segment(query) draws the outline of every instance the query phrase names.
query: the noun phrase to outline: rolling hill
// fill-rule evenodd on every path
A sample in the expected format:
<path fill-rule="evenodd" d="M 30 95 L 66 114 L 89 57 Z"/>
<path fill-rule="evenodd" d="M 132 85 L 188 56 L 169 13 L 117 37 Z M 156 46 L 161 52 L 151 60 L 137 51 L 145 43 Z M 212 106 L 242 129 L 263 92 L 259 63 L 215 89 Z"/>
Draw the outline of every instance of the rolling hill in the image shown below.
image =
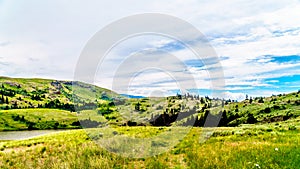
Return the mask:
<path fill-rule="evenodd" d="M 258 124 L 277 122 L 297 118 L 300 114 L 300 91 L 287 94 L 274 95 L 269 97 L 263 97 L 249 98 L 240 102 L 215 98 L 203 97 L 196 95 L 189 94 L 170 96 L 165 98 L 153 97 L 149 98 L 141 97 L 127 97 L 97 86 L 80 82 L 64 81 L 45 79 L 29 79 L 0 77 L 0 130 L 44 129 L 94 127 L 109 125 L 126 126 L 150 125 L 155 126 L 204 126 L 207 117 L 210 115 L 210 120 L 216 124 L 220 121 L 219 126 L 238 126 L 242 124 Z"/>
<path fill-rule="evenodd" d="M 95 102 L 95 99 L 111 99 L 115 96 L 119 96 L 117 94 L 109 90 L 92 85 L 80 82 L 64 81 L 53 80 L 47 79 L 28 79 L 16 78 L 0 77 L 0 89 L 1 95 L 0 101 L 1 105 L 0 109 L 11 109 L 38 108 L 53 108 L 68 109 L 72 110 L 72 105 L 79 107 L 83 105 L 88 103 Z M 74 100 L 76 100 L 77 105 L 75 105 Z"/>
<path fill-rule="evenodd" d="M 35 129 L 71 128 L 82 128 L 78 120 L 86 120 L 86 123 L 97 125 L 106 120 L 102 117 L 91 117 L 91 114 L 97 114 L 95 107 L 97 107 L 97 104 L 101 104 L 103 109 L 107 109 L 111 100 L 121 100 L 123 97 L 109 90 L 92 85 L 80 82 L 62 81 L 46 79 L 32 79 L 16 78 L 0 77 L 0 130 L 12 130 Z M 100 107 L 99 110 L 103 110 Z M 90 110 L 94 110 L 96 111 L 88 111 Z"/>

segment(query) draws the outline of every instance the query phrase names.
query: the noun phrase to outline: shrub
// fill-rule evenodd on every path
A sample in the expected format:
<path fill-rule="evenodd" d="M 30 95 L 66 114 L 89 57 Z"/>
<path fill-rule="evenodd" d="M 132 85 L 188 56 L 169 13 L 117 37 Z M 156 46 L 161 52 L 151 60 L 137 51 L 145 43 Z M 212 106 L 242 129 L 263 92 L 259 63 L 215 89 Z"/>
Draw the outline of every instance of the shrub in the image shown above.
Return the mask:
<path fill-rule="evenodd" d="M 265 114 L 266 113 L 270 113 L 271 112 L 271 108 L 269 107 L 268 107 L 264 109 Z"/>
<path fill-rule="evenodd" d="M 297 129 L 294 125 L 290 125 L 292 126 L 289 126 L 289 130 L 296 130 Z"/>
<path fill-rule="evenodd" d="M 40 152 L 40 153 L 44 153 L 46 151 L 46 147 L 43 147 Z"/>
<path fill-rule="evenodd" d="M 258 103 L 264 103 L 264 100 L 261 96 L 260 99 L 259 98 Z"/>
<path fill-rule="evenodd" d="M 279 110 L 280 108 L 280 106 L 276 105 L 274 105 L 273 108 L 275 110 Z"/>
<path fill-rule="evenodd" d="M 256 123 L 257 121 L 257 120 L 252 113 L 250 113 L 248 114 L 247 123 L 252 124 Z"/>
<path fill-rule="evenodd" d="M 117 135 L 119 133 L 117 131 L 113 131 L 112 133 L 113 135 Z"/>
<path fill-rule="evenodd" d="M 273 131 L 273 129 L 271 128 L 267 128 L 266 131 L 269 132 Z"/>

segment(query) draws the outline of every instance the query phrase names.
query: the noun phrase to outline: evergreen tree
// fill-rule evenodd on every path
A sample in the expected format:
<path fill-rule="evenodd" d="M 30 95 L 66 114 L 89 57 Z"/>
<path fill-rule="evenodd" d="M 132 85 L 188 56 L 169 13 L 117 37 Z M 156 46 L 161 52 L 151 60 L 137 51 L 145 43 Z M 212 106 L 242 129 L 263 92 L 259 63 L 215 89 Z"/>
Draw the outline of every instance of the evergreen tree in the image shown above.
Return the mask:
<path fill-rule="evenodd" d="M 222 113 L 222 115 L 219 125 L 220 126 L 226 126 L 228 122 L 227 113 L 227 112 L 224 108 L 223 113 L 222 111 L 218 113 Z"/>
<path fill-rule="evenodd" d="M 264 101 L 263 97 L 260 97 L 258 101 L 258 103 L 264 103 Z"/>
<path fill-rule="evenodd" d="M 257 121 L 257 120 L 252 113 L 250 113 L 248 114 L 247 123 L 252 124 L 256 123 Z"/>
<path fill-rule="evenodd" d="M 5 102 L 3 94 L 1 96 L 1 103 L 4 103 Z"/>
<path fill-rule="evenodd" d="M 140 106 L 142 105 L 138 102 L 135 106 L 135 110 L 138 111 L 140 111 Z"/>
<path fill-rule="evenodd" d="M 9 104 L 8 97 L 6 97 L 6 99 L 5 103 L 8 104 Z"/>
<path fill-rule="evenodd" d="M 15 109 L 18 108 L 17 101 L 15 101 L 13 105 L 14 110 Z"/>

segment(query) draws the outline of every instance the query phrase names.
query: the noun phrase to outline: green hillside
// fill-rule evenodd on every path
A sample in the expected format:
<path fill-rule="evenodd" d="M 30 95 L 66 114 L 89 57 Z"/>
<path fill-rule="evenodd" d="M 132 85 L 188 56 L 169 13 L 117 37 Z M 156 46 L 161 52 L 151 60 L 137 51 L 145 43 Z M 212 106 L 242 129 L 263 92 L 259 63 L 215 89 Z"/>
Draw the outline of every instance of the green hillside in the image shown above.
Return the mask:
<path fill-rule="evenodd" d="M 221 117 L 219 126 L 237 126 L 243 124 L 259 124 L 283 121 L 296 118 L 300 115 L 300 91 L 294 93 L 274 95 L 270 97 L 264 97 L 248 98 L 244 101 L 238 102 L 230 100 L 218 99 L 219 98 L 212 99 L 208 97 L 200 97 L 197 95 L 191 95 L 191 94 L 172 96 L 165 98 L 149 98 L 131 99 L 123 105 L 118 107 L 120 114 L 130 120 L 136 122 L 135 124 L 144 123 L 156 126 L 185 125 L 203 126 L 209 113 L 211 116 L 211 120 L 217 120 Z"/>
<path fill-rule="evenodd" d="M 285 121 L 289 119 L 293 119 L 300 116 L 300 90 L 297 92 L 290 93 L 288 94 L 284 94 L 274 95 L 270 97 L 262 98 L 264 97 L 250 98 L 238 103 L 232 103 L 225 106 L 225 113 L 228 119 L 234 119 L 227 124 L 230 126 L 235 126 L 239 124 L 246 123 L 267 123 L 274 122 Z M 251 117 L 253 121 L 249 121 L 249 117 Z"/>
<path fill-rule="evenodd" d="M 0 109 L 8 109 L 41 108 L 56 108 L 69 110 L 74 111 L 73 105 L 79 108 L 89 103 L 95 102 L 95 99 L 110 99 L 117 95 L 113 92 L 109 90 L 92 85 L 80 82 L 64 81 L 53 80 L 45 79 L 28 79 L 16 78 L 0 77 Z M 77 102 L 74 105 L 74 99 Z"/>
<path fill-rule="evenodd" d="M 238 126 L 242 124 L 260 124 L 283 121 L 290 119 L 294 119 L 300 116 L 300 91 L 287 94 L 274 95 L 266 98 L 260 97 L 254 98 L 250 97 L 243 101 L 239 102 L 215 98 L 203 97 L 196 95 L 188 94 L 171 96 L 164 98 L 153 97 L 149 98 L 127 98 L 109 90 L 92 85 L 80 82 L 63 81 L 44 79 L 27 79 L 0 77 L 0 130 L 48 129 L 57 128 L 65 128 L 96 127 L 109 125 L 122 126 L 183 126 L 193 125 L 199 127 L 204 126 L 208 115 L 211 121 L 216 121 L 216 126 L 220 120 L 219 126 Z"/>
<path fill-rule="evenodd" d="M 103 109 L 107 110 L 110 102 L 114 100 L 119 100 L 124 98 L 109 90 L 92 85 L 80 82 L 62 81 L 43 79 L 30 79 L 16 78 L 0 77 L 0 130 L 14 130 L 37 129 L 81 128 L 81 123 L 95 126 L 107 121 L 103 116 L 99 116 L 98 111 Z M 98 104 L 101 105 L 97 110 L 96 108 Z M 109 114 L 113 114 L 112 110 Z"/>

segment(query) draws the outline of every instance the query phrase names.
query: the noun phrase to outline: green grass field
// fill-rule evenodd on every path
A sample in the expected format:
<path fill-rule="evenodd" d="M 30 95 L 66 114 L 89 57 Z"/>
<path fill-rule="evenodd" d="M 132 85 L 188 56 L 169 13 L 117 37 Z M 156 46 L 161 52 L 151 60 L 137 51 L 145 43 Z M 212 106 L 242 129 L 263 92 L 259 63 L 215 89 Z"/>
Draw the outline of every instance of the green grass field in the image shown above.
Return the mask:
<path fill-rule="evenodd" d="M 168 127 L 116 127 L 117 134 L 105 128 L 67 131 L 34 138 L 27 140 L 0 142 L 0 168 L 95 168 L 155 168 L 153 169 L 166 168 L 225 168 L 272 168 L 276 169 L 280 168 L 297 169 L 300 167 L 300 119 L 298 118 L 290 121 L 260 125 L 244 125 L 240 127 L 230 127 L 215 128 L 212 136 L 204 142 L 200 142 L 200 137 L 203 131 L 212 129 L 193 128 L 184 138 L 180 143 L 161 154 L 147 158 L 126 158 L 110 152 L 100 147 L 88 136 L 86 131 L 96 130 L 104 136 L 109 135 L 115 140 L 113 147 L 118 143 L 119 136 L 126 135 L 141 138 L 152 137 L 160 133 L 169 132 Z M 151 144 L 152 148 L 156 146 L 164 148 L 165 144 Z M 130 142 L 129 144 L 124 146 L 130 146 Z"/>
<path fill-rule="evenodd" d="M 76 113 L 72 113 L 68 111 L 53 109 L 15 109 L 13 110 L 0 110 L 0 131 L 3 130 L 25 130 L 30 129 L 30 126 L 32 127 L 31 129 L 44 129 L 65 128 L 75 128 L 71 124 L 74 122 L 78 121 L 78 117 L 77 119 Z"/>
<path fill-rule="evenodd" d="M 4 110 L 0 110 L 0 131 L 28 130 L 57 129 L 67 129 L 82 128 L 76 122 L 80 120 L 89 120 L 99 122 L 108 122 L 104 117 L 97 114 L 97 111 L 93 110 L 84 110 L 79 113 L 56 109 L 45 109 L 35 108 L 33 109 L 22 109 Z"/>

